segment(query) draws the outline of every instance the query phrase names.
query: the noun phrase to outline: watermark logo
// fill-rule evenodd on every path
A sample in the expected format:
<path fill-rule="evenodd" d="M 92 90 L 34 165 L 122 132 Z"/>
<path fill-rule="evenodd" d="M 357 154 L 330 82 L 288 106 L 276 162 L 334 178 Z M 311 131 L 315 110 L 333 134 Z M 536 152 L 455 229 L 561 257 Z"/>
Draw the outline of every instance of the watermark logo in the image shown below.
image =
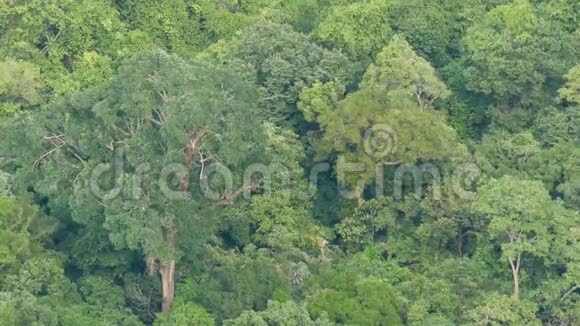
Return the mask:
<path fill-rule="evenodd" d="M 377 159 L 383 159 L 396 152 L 398 144 L 398 136 L 394 129 L 391 126 L 383 124 L 379 124 L 372 127 L 366 131 L 363 140 L 363 144 L 365 153 L 370 156 Z"/>

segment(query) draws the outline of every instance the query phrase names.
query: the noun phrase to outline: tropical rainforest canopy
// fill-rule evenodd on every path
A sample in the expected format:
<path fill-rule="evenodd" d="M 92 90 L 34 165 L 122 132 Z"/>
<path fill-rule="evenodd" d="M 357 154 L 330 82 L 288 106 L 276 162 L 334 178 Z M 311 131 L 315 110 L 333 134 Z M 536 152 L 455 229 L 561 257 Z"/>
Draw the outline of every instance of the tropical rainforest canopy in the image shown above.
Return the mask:
<path fill-rule="evenodd" d="M 0 0 L 0 325 L 177 325 L 296 325 L 580 325 L 580 2 L 573 0 Z"/>

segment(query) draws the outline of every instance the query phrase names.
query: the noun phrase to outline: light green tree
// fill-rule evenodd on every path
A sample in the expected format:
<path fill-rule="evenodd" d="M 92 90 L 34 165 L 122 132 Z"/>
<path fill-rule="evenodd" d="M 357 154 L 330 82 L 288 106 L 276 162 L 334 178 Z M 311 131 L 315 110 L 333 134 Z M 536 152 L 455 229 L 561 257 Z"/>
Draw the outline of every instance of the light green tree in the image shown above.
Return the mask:
<path fill-rule="evenodd" d="M 449 92 L 443 83 L 436 77 L 434 69 L 423 59 L 416 55 L 405 40 L 396 36 L 391 43 L 381 51 L 375 63 L 369 67 L 363 78 L 360 90 L 344 97 L 339 84 L 317 84 L 302 91 L 299 105 L 308 120 L 317 122 L 322 133 L 320 140 L 317 145 L 319 161 L 338 155 L 337 170 L 343 169 L 345 163 L 363 164 L 357 173 L 351 173 L 340 180 L 344 184 L 354 188 L 355 196 L 361 205 L 363 200 L 362 194 L 364 189 L 377 174 L 377 169 L 384 165 L 398 165 L 406 163 L 414 163 L 418 160 L 456 159 L 465 155 L 465 148 L 459 145 L 455 131 L 446 124 L 445 116 L 431 109 L 433 101 L 440 97 L 447 97 Z"/>
<path fill-rule="evenodd" d="M 321 21 L 314 33 L 315 37 L 327 46 L 343 50 L 347 54 L 356 61 L 369 62 L 374 59 L 375 55 L 388 43 L 391 36 L 391 29 L 388 18 L 388 1 L 380 0 L 375 0 L 371 1 L 363 1 L 341 6 L 336 6 L 333 10 L 325 19 Z"/>
<path fill-rule="evenodd" d="M 447 98 L 451 93 L 437 75 L 434 68 L 423 58 L 416 53 L 402 36 L 396 35 L 388 45 L 381 50 L 374 63 L 369 66 L 359 87 L 387 109 L 394 109 L 403 110 L 417 108 L 421 110 L 432 108 L 434 100 Z"/>
<path fill-rule="evenodd" d="M 177 304 L 175 308 L 170 312 L 166 312 L 159 315 L 154 324 L 156 326 L 215 326 L 215 321 L 212 315 L 199 306 L 191 303 L 185 304 Z"/>
<path fill-rule="evenodd" d="M 40 100 L 40 93 L 42 85 L 39 79 L 39 71 L 36 66 L 28 62 L 21 62 L 12 60 L 0 61 L 0 115 L 4 115 L 16 112 L 24 107 L 28 107 L 34 105 L 39 104 Z"/>
<path fill-rule="evenodd" d="M 0 197 L 0 240 L 0 265 L 2 265 L 4 271 L 17 268 L 28 258 L 41 251 L 41 243 L 55 230 L 55 226 L 50 219 L 38 211 L 38 207 L 34 205 L 27 199 Z"/>
<path fill-rule="evenodd" d="M 283 302 L 270 301 L 266 310 L 260 312 L 250 311 L 245 312 L 235 319 L 225 321 L 224 325 L 231 326 L 266 326 L 271 325 L 304 326 L 314 326 L 333 325 L 324 317 L 313 320 L 308 311 L 305 307 L 292 301 Z"/>
<path fill-rule="evenodd" d="M 465 49 L 465 57 L 468 66 L 465 72 L 466 86 L 472 90 L 493 96 L 502 106 L 511 107 L 519 105 L 537 105 L 546 99 L 546 81 L 551 79 L 558 80 L 570 67 L 577 57 L 572 35 L 562 30 L 561 26 L 538 16 L 534 7 L 528 0 L 519 0 L 510 4 L 498 6 L 489 12 L 481 21 L 469 28 L 464 39 Z"/>
<path fill-rule="evenodd" d="M 213 39 L 211 35 L 202 31 L 201 17 L 201 9 L 200 5 L 189 1 L 181 0 L 172 0 L 160 2 L 156 1 L 141 1 L 131 0 L 120 3 L 120 12 L 125 16 L 125 20 L 130 27 L 141 30 L 150 36 L 151 40 L 157 47 L 161 47 L 185 57 L 191 57 L 195 52 L 200 50 L 209 45 Z"/>
<path fill-rule="evenodd" d="M 470 312 L 471 321 L 467 325 L 480 326 L 518 325 L 529 325 L 538 326 L 543 324 L 535 317 L 538 307 L 533 303 L 525 300 L 519 301 L 512 297 L 501 295 L 496 293 L 487 296 L 483 304 Z"/>
<path fill-rule="evenodd" d="M 389 285 L 382 281 L 374 278 L 364 278 L 354 273 L 345 271 L 333 271 L 324 274 L 317 279 L 318 283 L 313 289 L 315 294 L 311 296 L 308 308 L 311 315 L 317 318 L 326 316 L 332 323 L 366 325 L 375 324 L 402 325 L 401 312 L 404 306 L 399 296 L 393 291 Z"/>
<path fill-rule="evenodd" d="M 560 99 L 567 102 L 571 104 L 580 105 L 580 65 L 576 65 L 570 70 L 566 76 L 566 83 L 563 88 L 560 89 L 559 92 Z"/>
<path fill-rule="evenodd" d="M 546 257 L 549 253 L 550 247 L 555 235 L 551 230 L 552 211 L 554 204 L 541 182 L 535 181 L 521 180 L 511 176 L 506 176 L 500 179 L 493 180 L 479 189 L 478 199 L 474 206 L 477 211 L 485 214 L 490 217 L 489 232 L 491 237 L 502 249 L 502 260 L 509 262 L 513 280 L 513 297 L 517 300 L 520 295 L 520 276 L 525 256 Z"/>

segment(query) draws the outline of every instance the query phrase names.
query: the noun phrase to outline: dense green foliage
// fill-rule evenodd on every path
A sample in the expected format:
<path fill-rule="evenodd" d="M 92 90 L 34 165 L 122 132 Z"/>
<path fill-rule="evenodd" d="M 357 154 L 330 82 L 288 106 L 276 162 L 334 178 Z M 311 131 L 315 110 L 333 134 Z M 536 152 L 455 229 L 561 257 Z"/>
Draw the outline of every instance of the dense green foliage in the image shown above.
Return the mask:
<path fill-rule="evenodd" d="M 297 325 L 580 325 L 580 2 L 569 0 L 0 0 L 0 325 L 225 325 L 236 326 Z"/>

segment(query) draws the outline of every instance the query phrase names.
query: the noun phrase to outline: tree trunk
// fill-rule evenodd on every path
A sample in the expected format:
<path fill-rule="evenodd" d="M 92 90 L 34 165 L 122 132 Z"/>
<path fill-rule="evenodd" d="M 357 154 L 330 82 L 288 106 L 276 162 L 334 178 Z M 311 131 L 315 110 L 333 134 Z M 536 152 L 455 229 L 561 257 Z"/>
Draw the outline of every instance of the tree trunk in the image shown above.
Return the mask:
<path fill-rule="evenodd" d="M 519 298 L 519 275 L 517 271 L 513 271 L 514 292 L 514 297 L 517 301 Z"/>
<path fill-rule="evenodd" d="M 357 203 L 358 207 L 360 207 L 364 204 L 364 200 L 363 198 L 359 196 L 358 198 L 357 196 Z"/>
<path fill-rule="evenodd" d="M 516 301 L 519 300 L 519 273 L 521 257 L 521 254 L 518 254 L 518 256 L 515 263 L 514 264 L 514 259 L 511 257 L 508 258 L 512 271 L 514 287 L 514 290 L 513 295 Z"/>
<path fill-rule="evenodd" d="M 162 261 L 160 264 L 160 271 L 162 286 L 162 312 L 167 312 L 171 310 L 172 305 L 174 301 L 175 293 L 175 283 L 174 279 L 175 265 L 175 259 L 173 258 L 168 260 Z"/>
<path fill-rule="evenodd" d="M 463 236 L 464 238 L 463 230 L 459 230 L 456 239 L 456 248 L 458 256 L 461 257 L 463 256 L 462 248 L 463 246 Z"/>
<path fill-rule="evenodd" d="M 166 246 L 172 250 L 171 256 L 160 259 L 159 271 L 162 285 L 162 312 L 166 312 L 170 311 L 174 301 L 175 293 L 175 282 L 174 278 L 176 261 L 175 255 L 176 245 L 176 227 L 172 218 L 169 218 L 164 221 L 164 238 Z"/>
<path fill-rule="evenodd" d="M 168 217 L 163 223 L 165 244 L 173 251 L 171 258 L 165 258 L 161 260 L 159 270 L 162 286 L 162 312 L 169 312 L 174 302 L 175 294 L 175 277 L 174 279 L 176 261 L 175 257 L 176 245 L 176 238 L 177 228 L 172 217 Z M 195 158 L 198 156 L 203 167 L 203 157 L 201 150 L 203 139 L 207 134 L 207 131 L 202 129 L 192 133 L 188 143 L 185 148 L 184 153 L 186 165 L 190 171 Z M 184 194 L 188 192 L 190 177 L 188 172 L 180 178 L 179 190 Z"/>

